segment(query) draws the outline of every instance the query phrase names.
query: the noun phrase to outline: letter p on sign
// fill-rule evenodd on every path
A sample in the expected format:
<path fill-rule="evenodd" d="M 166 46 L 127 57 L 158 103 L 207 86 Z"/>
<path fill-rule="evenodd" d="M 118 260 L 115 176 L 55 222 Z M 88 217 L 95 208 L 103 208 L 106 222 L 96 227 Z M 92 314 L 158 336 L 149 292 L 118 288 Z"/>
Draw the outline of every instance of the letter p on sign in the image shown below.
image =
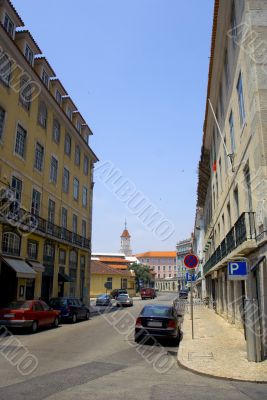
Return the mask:
<path fill-rule="evenodd" d="M 228 279 L 231 280 L 242 280 L 247 278 L 247 265 L 246 261 L 237 261 L 235 262 L 229 262 L 228 265 Z"/>

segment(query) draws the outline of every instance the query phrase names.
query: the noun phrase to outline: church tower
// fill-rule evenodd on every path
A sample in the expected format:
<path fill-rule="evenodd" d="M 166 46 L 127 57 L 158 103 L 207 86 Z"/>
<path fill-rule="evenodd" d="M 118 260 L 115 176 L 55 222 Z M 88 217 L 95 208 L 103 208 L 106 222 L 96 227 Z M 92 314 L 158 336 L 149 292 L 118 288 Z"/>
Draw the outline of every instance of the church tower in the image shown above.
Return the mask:
<path fill-rule="evenodd" d="M 127 223 L 125 220 L 125 227 L 122 233 L 121 238 L 121 246 L 120 253 L 126 254 L 124 255 L 126 256 L 130 256 L 132 255 L 132 251 L 130 241 L 131 236 L 130 235 L 127 229 Z"/>

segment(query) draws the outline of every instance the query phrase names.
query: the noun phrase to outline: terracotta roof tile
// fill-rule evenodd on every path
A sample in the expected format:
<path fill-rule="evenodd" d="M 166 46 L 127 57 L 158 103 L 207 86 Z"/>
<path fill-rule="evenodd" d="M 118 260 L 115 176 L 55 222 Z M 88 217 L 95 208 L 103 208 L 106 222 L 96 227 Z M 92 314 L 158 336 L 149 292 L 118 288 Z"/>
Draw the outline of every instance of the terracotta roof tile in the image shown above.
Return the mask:
<path fill-rule="evenodd" d="M 94 274 L 100 274 L 107 275 L 105 274 L 112 275 L 119 275 L 132 276 L 132 274 L 127 268 L 127 272 L 126 270 L 119 270 L 111 267 L 107 265 L 102 262 L 98 261 L 91 261 L 91 273 Z"/>
<path fill-rule="evenodd" d="M 136 255 L 137 258 L 148 258 L 155 257 L 153 258 L 159 257 L 163 258 L 166 257 L 170 258 L 175 258 L 176 256 L 176 252 L 174 251 L 152 251 L 148 252 L 137 254 Z"/>

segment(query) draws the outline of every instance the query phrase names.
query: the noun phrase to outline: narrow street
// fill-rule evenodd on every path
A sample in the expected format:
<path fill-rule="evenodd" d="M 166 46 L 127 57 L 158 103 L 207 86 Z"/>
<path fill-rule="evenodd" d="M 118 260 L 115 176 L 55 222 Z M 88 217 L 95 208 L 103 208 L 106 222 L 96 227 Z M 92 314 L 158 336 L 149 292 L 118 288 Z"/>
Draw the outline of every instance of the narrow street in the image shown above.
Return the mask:
<path fill-rule="evenodd" d="M 119 310 L 115 309 L 108 314 L 95 316 L 89 321 L 72 324 L 63 324 L 57 329 L 47 329 L 36 334 L 16 333 L 16 337 L 19 341 L 18 346 L 24 346 L 38 358 L 38 367 L 30 376 L 23 376 L 0 353 L 0 399 L 7 400 L 23 400 L 48 399 L 52 400 L 95 399 L 148 399 L 159 400 L 165 398 L 169 400 L 181 398 L 185 400 L 194 398 L 206 400 L 258 399 L 263 398 L 266 393 L 266 385 L 226 381 L 203 377 L 182 369 L 177 364 L 177 348 L 161 342 L 171 361 L 171 368 L 164 373 L 159 373 L 149 362 L 149 358 L 137 351 L 138 347 L 133 340 L 133 334 L 129 338 L 119 332 L 117 321 L 130 312 L 135 318 L 143 305 L 152 302 L 169 304 L 175 299 L 175 294 L 161 293 L 156 300 L 150 300 L 144 301 L 136 300 L 133 308 Z M 152 346 L 147 345 L 145 350 L 151 350 Z M 1 346 L 5 344 L 2 339 Z"/>

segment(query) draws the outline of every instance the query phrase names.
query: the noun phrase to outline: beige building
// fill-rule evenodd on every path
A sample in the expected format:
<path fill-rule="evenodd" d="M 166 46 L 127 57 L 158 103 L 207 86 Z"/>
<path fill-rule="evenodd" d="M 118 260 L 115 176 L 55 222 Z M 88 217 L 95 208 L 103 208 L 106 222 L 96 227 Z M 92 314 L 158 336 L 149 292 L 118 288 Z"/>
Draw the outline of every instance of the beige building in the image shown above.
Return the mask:
<path fill-rule="evenodd" d="M 247 313 L 252 306 L 254 310 L 253 321 L 247 320 L 246 338 L 251 334 L 251 330 L 258 333 L 253 338 L 258 360 L 267 356 L 267 262 L 266 258 L 267 248 L 266 244 L 267 234 L 266 202 L 267 154 L 267 1 L 245 0 L 226 1 L 216 0 L 215 4 L 207 96 L 203 143 L 199 168 L 198 201 L 198 212 L 203 220 L 203 273 L 205 278 L 207 294 L 213 301 L 216 311 L 230 322 L 240 328 L 244 328 L 244 305 Z M 227 269 L 228 261 L 247 260 L 248 266 L 248 279 L 233 281 L 228 278 Z M 210 99 L 216 119 L 210 106 Z M 216 123 L 217 118 L 219 129 Z"/>
<path fill-rule="evenodd" d="M 0 306 L 14 299 L 37 298 L 41 296 L 47 300 L 52 296 L 65 295 L 73 295 L 87 299 L 89 294 L 89 271 L 91 248 L 91 229 L 93 178 L 93 165 L 98 159 L 89 146 L 89 137 L 92 133 L 85 121 L 28 30 L 24 29 L 24 23 L 9 0 L 0 0 Z M 24 30 L 16 31 L 18 27 Z"/>

